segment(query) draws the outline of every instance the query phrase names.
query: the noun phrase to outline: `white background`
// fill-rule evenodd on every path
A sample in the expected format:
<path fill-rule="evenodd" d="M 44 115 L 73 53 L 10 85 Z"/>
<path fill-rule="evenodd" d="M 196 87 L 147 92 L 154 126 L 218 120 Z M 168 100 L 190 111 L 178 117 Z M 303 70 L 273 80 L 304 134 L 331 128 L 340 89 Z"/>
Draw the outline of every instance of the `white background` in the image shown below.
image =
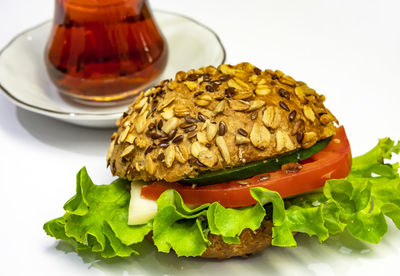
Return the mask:
<path fill-rule="evenodd" d="M 398 262 L 400 258 L 400 233 L 389 221 L 389 232 L 378 246 L 355 242 L 345 234 L 332 238 L 320 246 L 316 240 L 300 235 L 298 249 L 274 248 L 248 259 L 237 259 L 223 262 L 192 259 L 176 259 L 174 255 L 156 254 L 150 246 L 147 254 L 141 257 L 110 261 L 98 260 L 89 255 L 79 256 L 45 235 L 41 226 L 49 219 L 62 215 L 62 204 L 73 195 L 75 187 L 75 173 L 85 165 L 96 183 L 108 183 L 112 177 L 105 167 L 105 156 L 112 129 L 88 129 L 67 124 L 17 108 L 1 94 L 0 99 L 0 235 L 1 242 L 0 259 L 0 275 L 137 275 L 215 274 L 246 275 L 253 274 L 330 275 L 398 275 Z M 279 69 L 328 96 L 326 104 L 346 128 L 354 155 L 359 155 L 374 146 L 379 138 L 387 136 L 400 140 L 400 21 L 398 1 L 306 1 L 205 0 L 201 1 L 153 0 L 151 4 L 155 8 L 186 14 L 214 29 L 219 35 L 226 48 L 228 63 L 248 61 L 262 68 Z M 51 17 L 53 12 L 53 0 L 0 0 L 0 48 L 18 33 Z"/>

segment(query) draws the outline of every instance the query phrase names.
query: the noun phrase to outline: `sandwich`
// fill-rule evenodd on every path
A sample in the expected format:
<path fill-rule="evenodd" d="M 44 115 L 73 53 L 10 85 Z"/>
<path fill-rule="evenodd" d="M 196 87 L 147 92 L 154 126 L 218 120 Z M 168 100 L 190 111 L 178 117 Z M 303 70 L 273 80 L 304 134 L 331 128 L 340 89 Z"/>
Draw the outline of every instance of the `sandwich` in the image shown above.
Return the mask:
<path fill-rule="evenodd" d="M 383 163 L 394 153 L 399 153 L 400 146 L 388 138 L 382 139 L 376 147 L 365 155 L 352 159 L 350 147 L 344 128 L 324 105 L 325 98 L 313 89 L 278 70 L 262 70 L 248 63 L 242 63 L 235 66 L 224 64 L 217 68 L 210 66 L 175 74 L 175 79 L 166 80 L 140 94 L 117 122 L 118 129 L 112 136 L 106 159 L 111 173 L 119 178 L 109 185 L 94 185 L 84 168 L 77 174 L 77 193 L 64 206 L 66 213 L 61 217 L 48 222 L 43 226 L 48 235 L 71 242 L 77 250 L 87 250 L 100 253 L 102 257 L 127 256 L 140 253 L 140 244 L 150 239 L 161 253 L 173 251 L 179 256 L 194 256 L 223 259 L 257 253 L 272 245 L 277 246 L 296 247 L 295 232 L 317 237 L 320 242 L 346 230 L 357 239 L 377 243 L 387 230 L 385 215 L 400 226 L 400 200 L 390 195 L 395 191 L 400 199 L 400 179 L 397 165 Z"/>

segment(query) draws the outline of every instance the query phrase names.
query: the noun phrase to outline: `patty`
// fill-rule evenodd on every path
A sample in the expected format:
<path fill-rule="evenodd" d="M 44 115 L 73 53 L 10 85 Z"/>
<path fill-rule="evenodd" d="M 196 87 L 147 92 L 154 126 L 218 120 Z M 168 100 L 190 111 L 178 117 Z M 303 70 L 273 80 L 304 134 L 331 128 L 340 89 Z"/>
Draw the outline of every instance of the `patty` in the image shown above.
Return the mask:
<path fill-rule="evenodd" d="M 107 157 L 107 161 L 113 174 L 123 178 L 148 181 L 163 180 L 170 182 L 177 181 L 187 177 L 194 177 L 203 171 L 217 170 L 271 157 L 298 149 L 310 147 L 320 140 L 335 134 L 337 120 L 323 104 L 325 97 L 309 87 L 303 82 L 297 81 L 278 70 L 261 70 L 248 63 L 241 63 L 235 66 L 224 64 L 217 68 L 210 66 L 186 72 L 178 72 L 173 80 L 164 80 L 158 85 L 141 93 L 117 122 L 118 130 L 113 134 Z"/>
<path fill-rule="evenodd" d="M 241 242 L 240 244 L 227 244 L 222 240 L 222 236 L 211 234 L 208 235 L 208 238 L 211 244 L 201 256 L 201 257 L 206 258 L 212 258 L 225 259 L 238 256 L 245 257 L 251 254 L 255 254 L 264 250 L 271 245 L 272 237 L 272 224 L 270 220 L 264 219 L 261 225 L 257 230 L 253 231 L 247 228 L 243 230 L 239 237 Z"/>
<path fill-rule="evenodd" d="M 225 243 L 220 235 L 208 234 L 208 239 L 211 243 L 206 250 L 200 257 L 204 258 L 208 258 L 227 259 L 233 257 L 248 257 L 249 255 L 258 253 L 264 250 L 270 246 L 272 241 L 272 227 L 273 225 L 270 219 L 265 218 L 262 222 L 260 227 L 254 231 L 247 228 L 243 230 L 239 237 L 241 242 L 238 244 L 231 244 Z M 152 236 L 152 231 L 146 237 L 148 240 L 153 241 Z"/>

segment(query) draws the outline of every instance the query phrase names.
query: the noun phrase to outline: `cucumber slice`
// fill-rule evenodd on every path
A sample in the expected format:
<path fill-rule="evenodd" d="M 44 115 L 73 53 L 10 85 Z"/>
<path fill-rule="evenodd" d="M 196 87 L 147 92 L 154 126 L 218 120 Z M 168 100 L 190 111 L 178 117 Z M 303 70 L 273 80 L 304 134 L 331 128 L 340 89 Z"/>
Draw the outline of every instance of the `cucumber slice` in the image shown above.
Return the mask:
<path fill-rule="evenodd" d="M 233 180 L 244 179 L 260 174 L 273 171 L 280 169 L 283 164 L 305 160 L 320 151 L 328 145 L 332 138 L 330 137 L 319 141 L 314 145 L 307 149 L 301 149 L 267 159 L 249 163 L 239 166 L 216 171 L 212 171 L 203 173 L 194 178 L 185 178 L 179 183 L 190 185 L 196 184 L 197 185 L 208 185 L 225 182 Z"/>

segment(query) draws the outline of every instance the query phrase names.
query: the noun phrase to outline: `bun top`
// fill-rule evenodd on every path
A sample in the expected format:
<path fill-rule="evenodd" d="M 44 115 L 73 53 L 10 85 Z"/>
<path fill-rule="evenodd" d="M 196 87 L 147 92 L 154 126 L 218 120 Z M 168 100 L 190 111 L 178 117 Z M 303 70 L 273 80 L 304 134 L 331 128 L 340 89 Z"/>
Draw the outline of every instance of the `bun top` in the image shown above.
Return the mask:
<path fill-rule="evenodd" d="M 193 177 L 206 170 L 217 170 L 271 157 L 297 149 L 310 147 L 320 140 L 334 135 L 336 130 L 334 123 L 337 119 L 323 106 L 324 96 L 318 94 L 304 83 L 297 81 L 278 70 L 261 70 L 248 63 L 242 63 L 235 66 L 224 64 L 217 68 L 210 66 L 186 72 L 178 72 L 174 80 L 164 80 L 158 85 L 140 94 L 117 122 L 118 130 L 112 135 L 107 160 L 113 174 L 123 178 L 148 181 L 156 180 L 177 181 L 187 177 Z"/>

